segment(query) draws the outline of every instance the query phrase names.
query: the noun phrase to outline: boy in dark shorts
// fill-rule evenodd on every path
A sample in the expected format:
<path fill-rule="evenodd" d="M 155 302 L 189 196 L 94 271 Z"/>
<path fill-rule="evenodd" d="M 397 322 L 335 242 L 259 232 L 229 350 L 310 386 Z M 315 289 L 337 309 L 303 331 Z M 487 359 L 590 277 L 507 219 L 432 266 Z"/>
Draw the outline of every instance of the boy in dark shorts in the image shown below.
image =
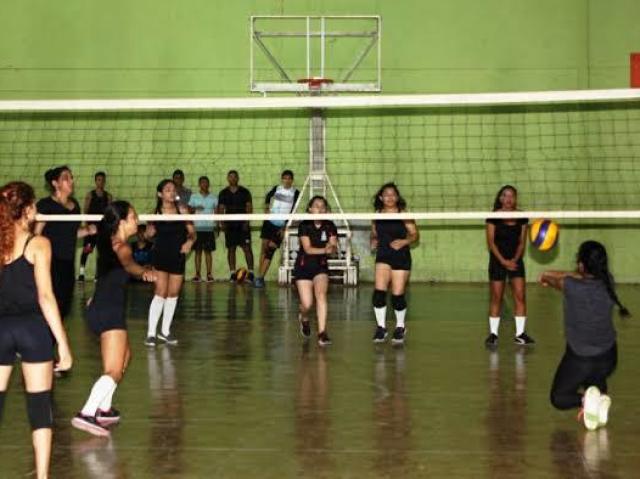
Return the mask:
<path fill-rule="evenodd" d="M 236 249 L 239 245 L 244 253 L 247 265 L 249 271 L 248 280 L 253 283 L 254 275 L 254 268 L 253 255 L 251 245 L 251 240 L 250 225 L 249 221 L 226 221 L 221 223 L 221 228 L 225 234 L 225 244 L 227 248 L 227 256 L 230 273 L 230 281 L 235 281 L 236 259 Z M 227 179 L 229 186 L 220 191 L 218 198 L 218 207 L 220 214 L 248 214 L 252 213 L 252 197 L 249 190 L 239 185 L 239 173 L 235 170 L 230 170 L 227 175 Z"/>

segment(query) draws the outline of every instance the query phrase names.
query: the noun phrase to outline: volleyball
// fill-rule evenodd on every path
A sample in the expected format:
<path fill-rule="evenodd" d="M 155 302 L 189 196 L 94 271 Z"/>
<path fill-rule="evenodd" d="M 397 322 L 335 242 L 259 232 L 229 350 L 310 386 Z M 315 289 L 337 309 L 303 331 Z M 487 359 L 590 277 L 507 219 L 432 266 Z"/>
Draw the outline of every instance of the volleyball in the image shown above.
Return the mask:
<path fill-rule="evenodd" d="M 248 274 L 248 270 L 243 267 L 236 270 L 235 278 L 237 283 L 243 283 L 246 281 Z"/>
<path fill-rule="evenodd" d="M 539 220 L 535 220 L 531 225 L 529 230 L 530 240 L 537 249 L 544 252 L 550 250 L 555 244 L 557 240 L 559 232 L 559 228 L 557 224 L 551 220 L 545 219 L 541 219 Z"/>

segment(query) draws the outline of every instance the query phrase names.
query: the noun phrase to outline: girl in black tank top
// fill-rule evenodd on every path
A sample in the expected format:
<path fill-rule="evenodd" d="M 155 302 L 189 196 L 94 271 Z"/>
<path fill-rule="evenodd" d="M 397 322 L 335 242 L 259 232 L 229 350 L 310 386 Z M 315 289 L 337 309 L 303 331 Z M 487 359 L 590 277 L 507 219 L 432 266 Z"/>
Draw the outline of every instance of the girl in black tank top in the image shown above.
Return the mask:
<path fill-rule="evenodd" d="M 509 279 L 514 302 L 514 312 L 516 329 L 513 343 L 521 345 L 532 345 L 536 342 L 525 333 L 526 315 L 525 288 L 525 269 L 523 259 L 526 242 L 527 220 L 523 218 L 515 219 L 486 219 L 486 240 L 490 255 L 488 271 L 490 284 L 490 295 L 489 320 L 490 332 L 485 341 L 485 345 L 490 348 L 496 347 L 498 343 L 498 330 L 506 280 Z M 517 212 L 517 191 L 512 185 L 505 185 L 498 192 L 494 201 L 493 212 Z"/>
<path fill-rule="evenodd" d="M 46 276 L 51 267 L 51 244 L 45 237 L 32 237 L 30 232 L 36 216 L 35 197 L 32 187 L 23 182 L 12 182 L 0 188 L 0 235 L 3 240 L 0 244 L 0 416 L 3 409 L 6 391 L 17 354 L 21 356 L 28 416 L 32 431 L 32 441 L 36 458 L 36 472 L 38 477 L 48 477 L 52 436 L 52 420 L 51 389 L 54 369 L 52 333 L 57 343 L 59 361 L 56 366 L 57 371 L 68 370 L 72 364 L 72 358 L 67 338 L 51 286 L 51 278 Z"/>
<path fill-rule="evenodd" d="M 120 420 L 120 413 L 112 407 L 112 397 L 126 370 L 131 356 L 125 317 L 125 288 L 129 274 L 137 276 L 147 281 L 154 281 L 154 275 L 152 271 L 135 263 L 128 240 L 137 230 L 137 214 L 127 201 L 115 201 L 106 208 L 103 219 L 99 226 L 98 249 L 98 278 L 95 291 L 87 309 L 86 315 L 89 327 L 100 338 L 102 362 L 104 366 L 103 375 L 94 383 L 89 396 L 81 411 L 72 420 L 72 426 L 98 436 L 109 436 L 110 432 L 107 426 Z"/>
<path fill-rule="evenodd" d="M 391 300 L 396 319 L 396 326 L 393 333 L 392 340 L 393 344 L 403 344 L 406 335 L 405 320 L 407 307 L 405 292 L 411 268 L 411 260 L 410 245 L 419 240 L 419 233 L 414 220 L 376 220 L 372 223 L 371 236 L 371 249 L 376 251 L 375 270 L 375 287 L 372 300 L 377 325 L 373 338 L 374 343 L 381 343 L 385 341 L 387 336 L 386 320 L 387 292 L 391 286 Z M 387 183 L 381 187 L 374 197 L 374 210 L 379 213 L 399 213 L 406 210 L 406 202 L 401 196 L 397 186 L 393 183 Z"/>
<path fill-rule="evenodd" d="M 191 222 L 179 221 L 159 221 L 147 228 L 148 237 L 155 235 L 155 239 L 152 256 L 152 261 L 157 277 L 155 284 L 155 294 L 149 308 L 148 329 L 145 345 L 155 347 L 160 341 L 174 346 L 178 343 L 177 338 L 171 334 L 171 326 L 181 288 L 184 280 L 185 262 L 186 255 L 190 252 L 196 237 L 195 230 Z M 166 179 L 160 182 L 157 187 L 157 197 L 156 214 L 164 214 L 171 215 L 188 214 L 187 207 L 180 205 L 176 200 L 176 188 L 172 180 Z M 161 315 L 162 319 L 161 332 L 157 331 Z"/>
<path fill-rule="evenodd" d="M 84 211 L 86 214 L 99 215 L 103 214 L 107 206 L 112 200 L 111 195 L 105 190 L 106 178 L 106 172 L 100 171 L 94 175 L 94 179 L 96 188 L 88 193 L 85 198 L 84 205 Z M 78 278 L 79 281 L 84 281 L 85 277 L 85 269 L 88 258 L 96 246 L 97 240 L 97 235 L 89 235 L 84 238 L 82 254 L 80 260 L 80 272 Z M 98 223 L 89 223 L 93 225 Z"/>

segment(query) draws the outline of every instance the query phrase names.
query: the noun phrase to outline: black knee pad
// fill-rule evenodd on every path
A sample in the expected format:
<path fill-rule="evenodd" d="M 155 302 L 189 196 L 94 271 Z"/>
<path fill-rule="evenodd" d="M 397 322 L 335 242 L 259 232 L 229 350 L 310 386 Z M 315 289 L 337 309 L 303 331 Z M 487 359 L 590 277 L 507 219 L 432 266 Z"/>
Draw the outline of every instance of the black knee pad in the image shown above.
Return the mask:
<path fill-rule="evenodd" d="M 386 306 L 386 291 L 376 289 L 373 293 L 372 299 L 372 303 L 375 309 L 376 308 L 381 308 Z"/>
<path fill-rule="evenodd" d="M 3 412 L 5 399 L 6 393 L 6 391 L 0 391 L 0 420 L 1 422 Z"/>
<path fill-rule="evenodd" d="M 391 300 L 392 305 L 393 309 L 397 311 L 401 311 L 407 308 L 407 305 L 404 294 L 400 295 L 392 295 Z"/>
<path fill-rule="evenodd" d="M 265 258 L 269 260 L 272 260 L 273 257 L 277 249 L 278 248 L 276 248 L 269 246 L 266 249 L 265 254 Z"/>
<path fill-rule="evenodd" d="M 26 393 L 27 412 L 32 430 L 35 430 L 45 428 L 51 428 L 53 423 L 52 414 L 52 395 L 50 390 L 36 393 Z"/>

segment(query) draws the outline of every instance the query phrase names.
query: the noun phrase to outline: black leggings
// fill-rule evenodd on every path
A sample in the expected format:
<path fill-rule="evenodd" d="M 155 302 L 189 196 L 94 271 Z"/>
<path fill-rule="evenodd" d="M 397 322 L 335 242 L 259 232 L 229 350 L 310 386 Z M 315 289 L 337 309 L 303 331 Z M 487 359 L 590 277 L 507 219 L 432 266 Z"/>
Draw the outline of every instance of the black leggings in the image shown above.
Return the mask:
<path fill-rule="evenodd" d="M 67 316 L 71 308 L 72 301 L 75 284 L 75 269 L 73 260 L 63 260 L 52 258 L 51 267 L 53 291 L 56 298 L 62 319 Z"/>
<path fill-rule="evenodd" d="M 615 343 L 608 351 L 600 355 L 591 357 L 578 356 L 568 345 L 554 377 L 550 395 L 551 402 L 554 407 L 562 410 L 580 407 L 582 403 L 581 389 L 594 385 L 598 387 L 602 393 L 607 393 L 607 379 L 615 370 L 617 363 L 617 347 Z"/>

